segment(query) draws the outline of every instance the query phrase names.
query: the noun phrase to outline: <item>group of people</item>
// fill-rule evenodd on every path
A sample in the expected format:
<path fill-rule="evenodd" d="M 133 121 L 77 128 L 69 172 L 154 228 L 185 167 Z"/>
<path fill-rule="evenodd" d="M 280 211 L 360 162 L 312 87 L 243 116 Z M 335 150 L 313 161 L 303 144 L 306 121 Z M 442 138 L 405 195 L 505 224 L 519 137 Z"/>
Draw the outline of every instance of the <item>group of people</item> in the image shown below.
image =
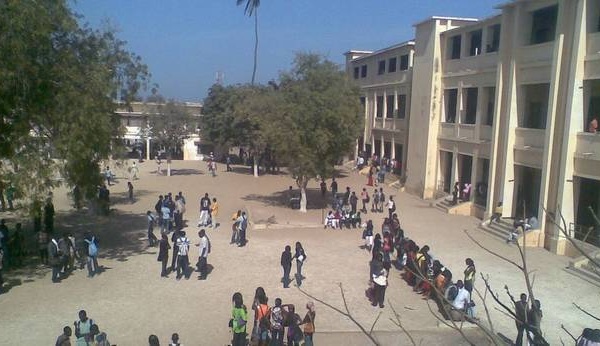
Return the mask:
<path fill-rule="evenodd" d="M 160 226 L 161 233 L 169 233 L 176 229 L 182 229 L 184 226 L 183 218 L 186 210 L 186 205 L 185 198 L 181 191 L 174 197 L 171 192 L 164 195 L 159 195 L 158 199 L 154 207 L 156 215 L 152 215 L 151 211 L 147 211 L 148 227 L 148 237 L 150 246 L 156 245 L 157 238 L 153 233 L 153 228 L 155 224 Z"/>
<path fill-rule="evenodd" d="M 351 227 L 355 228 L 361 224 L 361 213 L 365 214 L 369 212 L 367 209 L 370 203 L 370 211 L 382 213 L 387 210 L 389 219 L 396 210 L 396 205 L 392 195 L 386 202 L 386 197 L 383 188 L 375 189 L 371 196 L 364 187 L 359 197 L 362 203 L 362 209 L 358 209 L 359 196 L 347 186 L 344 194 L 337 194 L 337 183 L 334 178 L 332 181 L 332 193 L 333 197 L 332 204 L 332 208 L 327 214 L 324 221 L 324 228 L 334 228 Z M 323 188 L 324 181 L 320 184 Z"/>
<path fill-rule="evenodd" d="M 161 262 L 161 277 L 168 277 L 169 272 L 176 272 L 176 279 L 179 280 L 183 277 L 190 278 L 190 264 L 189 255 L 191 242 L 183 229 L 176 229 L 171 236 L 171 245 L 169 242 L 168 232 L 161 232 L 161 238 L 159 241 L 159 251 L 157 261 Z M 208 265 L 207 261 L 208 255 L 211 251 L 211 245 L 210 240 L 207 235 L 205 229 L 200 229 L 198 233 L 199 241 L 196 245 L 198 248 L 198 260 L 196 263 L 197 270 L 199 273 L 198 280 L 206 280 L 208 273 Z M 171 265 L 168 269 L 169 257 L 169 251 L 172 247 L 172 256 Z"/>
<path fill-rule="evenodd" d="M 283 304 L 282 298 L 276 298 L 274 306 L 269 306 L 268 298 L 263 287 L 258 287 L 255 291 L 252 307 L 254 313 L 251 339 L 261 346 L 271 345 L 278 346 L 283 346 L 286 338 L 288 346 L 298 346 L 303 340 L 305 346 L 312 346 L 315 329 L 315 323 L 316 313 L 314 303 L 310 301 L 306 304 L 307 312 L 303 318 L 296 312 L 294 304 Z M 233 307 L 229 326 L 233 332 L 232 346 L 247 346 L 248 317 L 248 310 L 243 301 L 242 293 L 236 292 L 232 298 Z"/>
<path fill-rule="evenodd" d="M 78 312 L 78 319 L 73 324 L 73 329 L 69 326 L 65 326 L 63 329 L 63 333 L 56 338 L 55 346 L 72 346 L 71 339 L 73 333 L 74 328 L 75 340 L 75 346 L 110 346 L 111 344 L 106 333 L 100 330 L 95 321 L 88 317 L 85 309 Z"/>
<path fill-rule="evenodd" d="M 454 184 L 452 196 L 452 204 L 454 205 L 458 204 L 459 201 L 469 201 L 471 197 L 471 191 L 472 185 L 468 182 L 462 183 L 458 181 Z"/>

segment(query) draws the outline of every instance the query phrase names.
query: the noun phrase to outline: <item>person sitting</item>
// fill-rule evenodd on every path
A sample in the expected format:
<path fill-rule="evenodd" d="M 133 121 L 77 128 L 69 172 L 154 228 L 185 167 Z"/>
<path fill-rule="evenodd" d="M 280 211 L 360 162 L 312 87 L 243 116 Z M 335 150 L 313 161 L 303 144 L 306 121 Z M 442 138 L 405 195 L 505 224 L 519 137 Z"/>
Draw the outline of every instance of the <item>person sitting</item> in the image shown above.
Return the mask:
<path fill-rule="evenodd" d="M 520 219 L 515 221 L 513 225 L 513 228 L 509 234 L 508 238 L 506 239 L 506 243 L 516 243 L 517 240 L 520 234 L 522 234 L 525 230 L 525 226 L 526 224 L 524 220 Z"/>
<path fill-rule="evenodd" d="M 340 208 L 333 213 L 333 222 L 334 228 L 340 228 L 340 222 L 342 218 L 342 216 L 340 212 Z"/>
<path fill-rule="evenodd" d="M 361 216 L 360 212 L 357 212 L 350 215 L 351 220 L 351 224 L 353 228 L 356 228 L 360 226 L 361 224 Z"/>
<path fill-rule="evenodd" d="M 349 229 L 351 224 L 351 219 L 350 212 L 345 206 L 342 210 L 341 221 L 341 228 L 345 227 Z"/>
<path fill-rule="evenodd" d="M 324 222 L 324 229 L 326 229 L 328 227 L 335 228 L 334 223 L 334 218 L 333 211 L 330 210 L 327 215 Z"/>
<path fill-rule="evenodd" d="M 503 211 L 503 202 L 498 202 L 494 210 L 494 212 L 490 219 L 490 223 L 494 222 L 498 223 L 501 219 Z"/>

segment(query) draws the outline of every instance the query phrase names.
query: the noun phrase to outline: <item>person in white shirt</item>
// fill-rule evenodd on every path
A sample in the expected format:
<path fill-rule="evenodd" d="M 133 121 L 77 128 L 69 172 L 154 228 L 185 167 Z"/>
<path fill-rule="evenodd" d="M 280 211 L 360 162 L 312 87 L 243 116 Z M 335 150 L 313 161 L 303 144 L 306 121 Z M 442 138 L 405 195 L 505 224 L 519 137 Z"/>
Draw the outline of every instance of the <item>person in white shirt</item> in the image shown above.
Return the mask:
<path fill-rule="evenodd" d="M 470 296 L 469 292 L 465 289 L 464 290 L 464 285 L 462 280 L 458 280 L 456 284 L 457 288 L 458 288 L 458 292 L 455 298 L 452 303 L 453 308 L 457 310 L 465 311 L 465 307 L 469 305 L 470 301 Z"/>
<path fill-rule="evenodd" d="M 396 208 L 395 203 L 393 199 L 393 196 L 390 196 L 387 205 L 387 207 L 389 215 L 388 217 L 391 221 L 394 211 L 395 213 Z"/>
<path fill-rule="evenodd" d="M 177 280 L 181 279 L 181 276 L 186 275 L 188 268 L 189 264 L 189 260 L 188 256 L 189 248 L 190 243 L 184 231 L 180 231 L 180 236 L 177 240 L 178 251 L 177 258 Z"/>
<path fill-rule="evenodd" d="M 199 273 L 198 280 L 205 280 L 207 275 L 207 257 L 210 250 L 210 242 L 208 238 L 204 229 L 201 229 L 198 234 L 200 238 L 199 248 L 199 252 L 198 267 Z"/>

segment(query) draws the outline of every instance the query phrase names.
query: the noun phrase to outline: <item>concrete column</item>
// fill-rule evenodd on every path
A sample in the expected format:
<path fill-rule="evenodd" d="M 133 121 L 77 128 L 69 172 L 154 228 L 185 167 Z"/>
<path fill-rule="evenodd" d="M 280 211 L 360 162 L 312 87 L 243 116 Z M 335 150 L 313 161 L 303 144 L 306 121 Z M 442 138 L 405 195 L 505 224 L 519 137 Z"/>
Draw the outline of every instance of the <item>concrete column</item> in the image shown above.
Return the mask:
<path fill-rule="evenodd" d="M 472 159 L 471 176 L 471 186 L 470 201 L 474 201 L 474 197 L 476 192 L 478 176 L 477 178 L 478 171 L 479 159 L 479 150 L 475 149 L 473 153 Z"/>
<path fill-rule="evenodd" d="M 395 137 L 396 136 L 392 135 L 391 142 L 391 151 L 389 159 L 394 159 L 396 155 L 395 148 Z"/>
<path fill-rule="evenodd" d="M 151 147 L 150 142 L 150 138 L 148 138 L 150 137 L 146 138 L 146 159 L 147 161 L 150 160 L 150 154 L 151 156 L 150 149 Z"/>
<path fill-rule="evenodd" d="M 458 179 L 459 177 L 458 170 L 458 151 L 456 147 L 454 147 L 452 154 L 452 159 L 451 163 L 452 167 L 451 172 L 451 191 L 454 184 Z"/>
<path fill-rule="evenodd" d="M 369 109 L 370 101 L 369 103 L 368 93 L 363 96 L 365 97 L 364 112 L 364 125 L 363 140 L 362 149 L 363 153 L 366 149 L 366 143 L 369 137 L 370 128 L 369 127 Z"/>
<path fill-rule="evenodd" d="M 482 87 L 478 87 L 477 99 L 476 118 L 474 135 L 476 140 L 479 140 L 480 136 L 482 122 L 482 118 L 483 110 L 482 108 L 484 99 L 484 88 Z"/>
<path fill-rule="evenodd" d="M 502 174 L 497 171 L 499 157 L 498 153 L 499 147 L 500 127 L 501 123 L 499 116 L 501 113 L 502 98 L 503 92 L 503 63 L 499 61 L 496 71 L 497 78 L 496 79 L 495 99 L 493 116 L 492 139 L 490 145 L 490 159 L 488 189 L 488 194 L 486 204 L 486 209 L 484 219 L 488 219 L 492 215 L 495 205 L 501 197 L 503 184 L 496 184 L 497 179 L 502 180 Z"/>
<path fill-rule="evenodd" d="M 380 158 L 386 157 L 385 156 L 385 142 L 383 134 L 382 134 L 380 138 Z"/>
<path fill-rule="evenodd" d="M 387 92 L 385 89 L 383 92 L 383 102 L 382 121 L 382 128 L 385 128 L 385 126 L 387 115 Z"/>

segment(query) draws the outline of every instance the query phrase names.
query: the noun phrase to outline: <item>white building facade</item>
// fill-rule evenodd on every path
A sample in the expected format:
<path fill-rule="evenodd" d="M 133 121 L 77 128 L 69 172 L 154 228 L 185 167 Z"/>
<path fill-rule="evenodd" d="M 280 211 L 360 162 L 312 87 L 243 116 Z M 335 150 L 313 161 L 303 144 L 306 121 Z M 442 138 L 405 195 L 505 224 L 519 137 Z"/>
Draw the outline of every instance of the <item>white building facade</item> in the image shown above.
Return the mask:
<path fill-rule="evenodd" d="M 433 17 L 415 25 L 415 40 L 411 42 L 410 79 L 392 77 L 387 83 L 410 90 L 406 97 L 410 106 L 406 112 L 403 139 L 407 145 L 403 173 L 406 177 L 406 190 L 423 198 L 432 199 L 449 194 L 455 182 L 471 183 L 470 213 L 483 219 L 490 216 L 498 202 L 503 202 L 503 217 L 538 217 L 541 237 L 538 245 L 558 254 L 571 254 L 575 252 L 548 216 L 562 215 L 566 220 L 568 231 L 584 244 L 599 245 L 600 239 L 588 207 L 600 213 L 600 135 L 590 128 L 593 118 L 600 118 L 600 2 L 595 0 L 515 0 L 499 7 L 500 14 L 481 20 L 463 18 Z M 347 70 L 351 78 L 355 78 L 355 68 L 367 61 L 377 62 L 386 58 L 386 49 L 378 52 L 351 51 L 347 54 Z M 383 85 L 358 78 L 357 82 L 366 96 L 365 117 L 377 102 L 374 89 L 381 90 Z M 364 137 L 367 143 L 382 136 L 376 122 L 366 122 Z M 369 108 L 370 91 L 375 104 Z"/>

